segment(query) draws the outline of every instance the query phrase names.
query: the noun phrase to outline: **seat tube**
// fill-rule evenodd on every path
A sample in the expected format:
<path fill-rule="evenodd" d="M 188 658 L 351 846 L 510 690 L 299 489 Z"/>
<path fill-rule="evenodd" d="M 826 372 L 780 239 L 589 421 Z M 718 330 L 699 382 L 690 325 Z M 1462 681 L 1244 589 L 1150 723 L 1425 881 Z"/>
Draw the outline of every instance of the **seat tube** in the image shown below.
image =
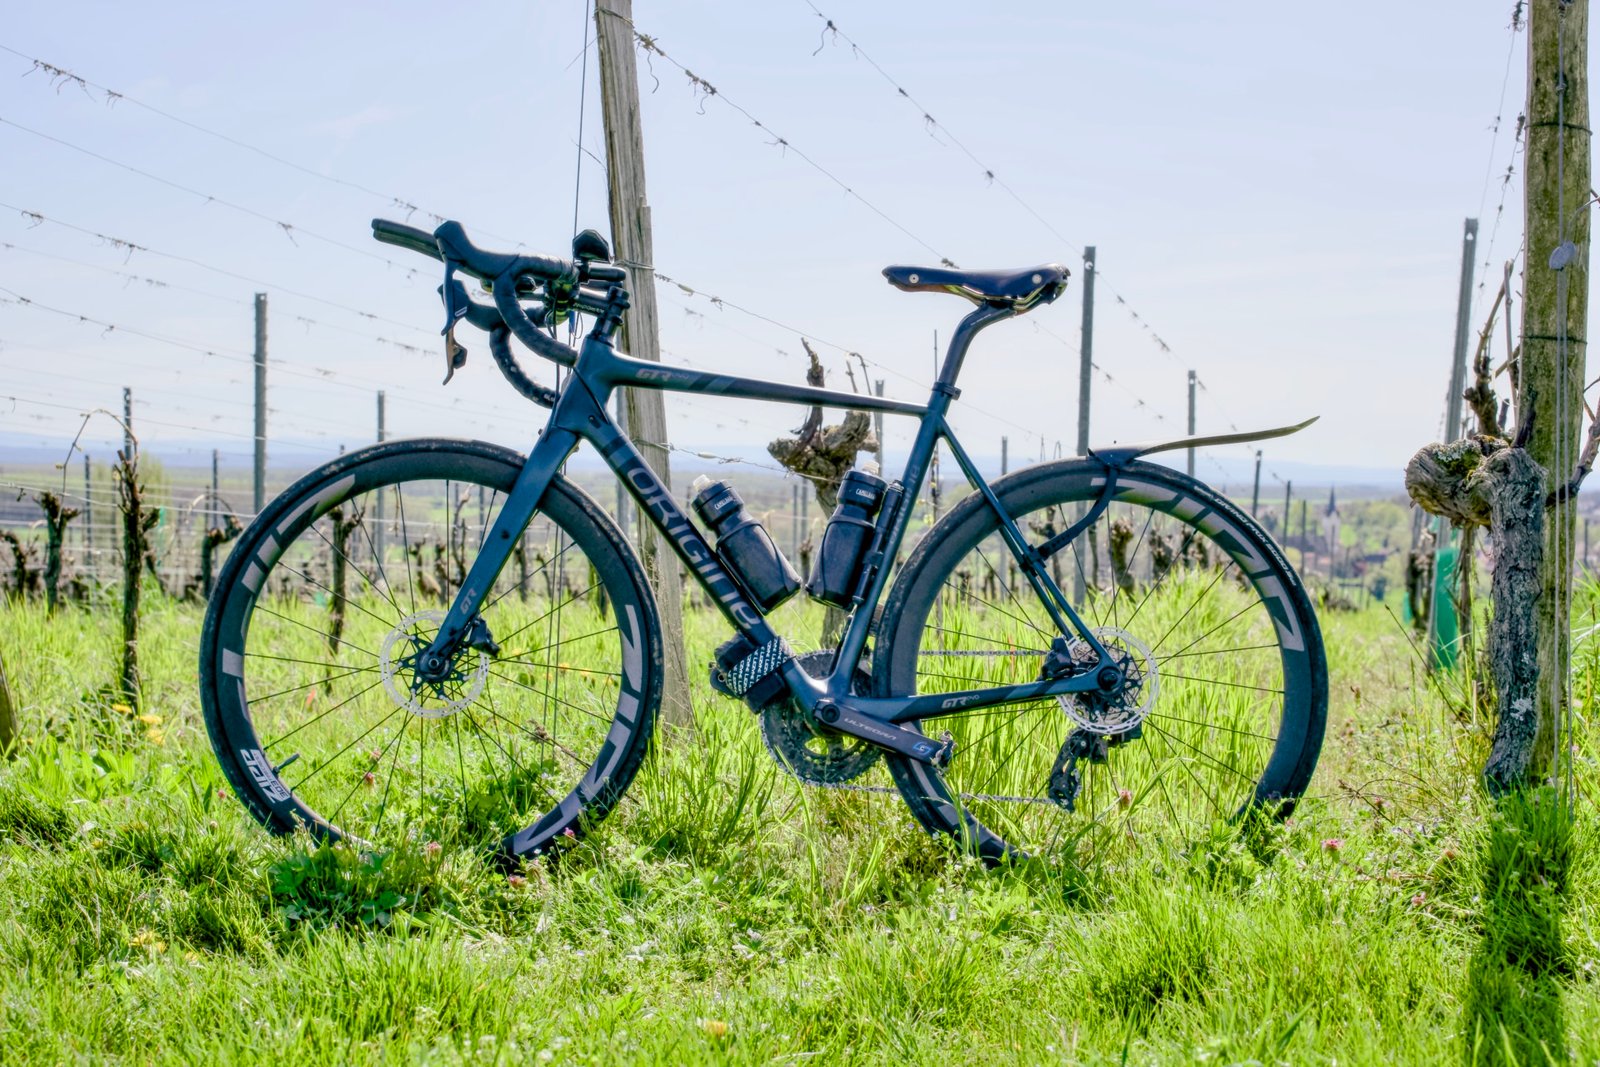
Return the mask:
<path fill-rule="evenodd" d="M 903 502 L 893 519 L 884 542 L 884 558 L 850 621 L 839 650 L 831 683 L 841 691 L 832 695 L 839 697 L 847 695 L 854 668 L 863 653 L 872 623 L 872 618 L 894 567 L 894 562 L 931 463 L 932 454 L 945 426 L 944 418 L 956 391 L 941 380 L 935 387 L 922 420 L 901 480 L 904 491 Z M 852 665 L 846 670 L 841 670 L 839 665 Z"/>

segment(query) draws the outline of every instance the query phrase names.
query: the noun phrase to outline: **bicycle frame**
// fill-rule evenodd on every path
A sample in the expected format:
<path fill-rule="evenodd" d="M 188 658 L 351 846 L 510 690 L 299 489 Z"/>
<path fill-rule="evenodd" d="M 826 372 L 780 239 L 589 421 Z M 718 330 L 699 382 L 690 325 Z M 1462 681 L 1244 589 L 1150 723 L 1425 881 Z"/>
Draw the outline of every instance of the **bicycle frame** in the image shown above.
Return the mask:
<path fill-rule="evenodd" d="M 870 697 L 850 693 L 852 681 L 913 509 L 908 503 L 889 516 L 884 538 L 884 564 L 876 570 L 846 628 L 827 678 L 813 678 L 791 658 L 781 672 L 792 696 L 810 713 L 826 707 L 831 727 L 929 763 L 941 746 L 903 723 L 1093 689 L 1110 658 L 1051 577 L 1040 552 L 1029 545 L 950 428 L 945 415 L 959 392 L 954 383 L 973 337 L 986 326 L 1012 316 L 1012 309 L 984 305 L 966 315 L 952 336 L 943 365 L 926 405 L 667 366 L 618 354 L 604 333 L 589 333 L 541 435 L 481 546 L 433 642 L 420 658 L 450 655 L 470 638 L 480 607 L 537 509 L 547 487 L 580 441 L 590 442 L 731 624 L 760 647 L 779 637 L 761 613 L 750 603 L 702 536 L 606 409 L 615 389 L 629 387 L 882 412 L 920 418 L 920 426 L 901 479 L 907 501 L 915 501 L 930 468 L 934 449 L 943 439 L 966 478 L 998 516 L 1000 535 L 1062 635 L 1087 640 L 1100 658 L 1094 668 L 1070 678 L 922 696 Z"/>

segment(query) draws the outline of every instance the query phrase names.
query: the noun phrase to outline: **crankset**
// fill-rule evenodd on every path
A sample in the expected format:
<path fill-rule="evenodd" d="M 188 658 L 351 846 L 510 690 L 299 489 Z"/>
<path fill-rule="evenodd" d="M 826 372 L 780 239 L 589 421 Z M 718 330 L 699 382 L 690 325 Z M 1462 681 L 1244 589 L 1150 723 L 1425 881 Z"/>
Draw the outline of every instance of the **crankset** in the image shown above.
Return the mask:
<path fill-rule="evenodd" d="M 758 714 L 763 741 L 781 768 L 803 782 L 815 785 L 837 785 L 858 778 L 872 768 L 881 757 L 882 750 L 868 741 L 828 728 L 807 712 L 792 697 L 769 702 Z M 797 656 L 797 663 L 812 677 L 826 677 L 832 667 L 832 651 L 820 650 Z M 853 680 L 852 691 L 865 692 L 870 684 L 870 676 L 859 667 Z"/>

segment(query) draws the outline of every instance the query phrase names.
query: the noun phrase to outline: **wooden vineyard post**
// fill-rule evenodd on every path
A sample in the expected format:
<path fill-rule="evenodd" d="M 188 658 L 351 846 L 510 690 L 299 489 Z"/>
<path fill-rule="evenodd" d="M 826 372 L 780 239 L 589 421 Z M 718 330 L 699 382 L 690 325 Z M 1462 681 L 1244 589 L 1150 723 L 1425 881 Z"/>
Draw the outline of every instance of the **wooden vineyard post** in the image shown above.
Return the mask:
<path fill-rule="evenodd" d="M 1590 169 L 1589 109 L 1587 87 L 1587 0 L 1535 0 L 1529 5 L 1525 212 L 1525 258 L 1519 422 L 1532 422 L 1527 451 L 1544 470 L 1551 490 L 1573 475 L 1581 430 L 1586 342 Z M 1567 708 L 1571 589 L 1575 525 L 1575 505 L 1569 500 L 1555 505 L 1545 524 L 1537 617 L 1540 685 L 1525 778 L 1531 782 L 1545 779 L 1553 753 L 1556 725 Z M 1558 270 L 1552 256 L 1568 257 Z"/>
<path fill-rule="evenodd" d="M 623 339 L 630 356 L 660 362 L 650 209 L 646 193 L 631 0 L 596 0 L 595 11 L 609 190 L 609 211 L 616 261 L 628 270 L 631 305 L 623 320 Z M 663 535 L 640 514 L 638 547 L 657 602 L 662 634 L 664 661 L 662 722 L 684 728 L 693 724 L 693 712 L 689 694 L 682 614 L 683 592 L 679 566 Z M 670 470 L 664 396 L 657 390 L 622 390 L 628 432 L 659 479 L 670 490 Z"/>
<path fill-rule="evenodd" d="M 1486 648 L 1497 697 L 1497 719 L 1483 780 L 1492 796 L 1549 782 L 1557 739 L 1569 706 L 1570 600 L 1576 529 L 1571 494 L 1591 466 L 1600 443 L 1600 421 L 1595 424 L 1580 456 L 1579 433 L 1583 398 L 1590 186 L 1586 60 L 1587 0 L 1535 0 L 1529 6 L 1529 41 L 1525 213 L 1525 270 L 1521 356 L 1511 360 L 1519 410 L 1514 440 L 1503 439 L 1485 359 L 1475 363 L 1479 380 L 1470 393 L 1481 432 L 1461 440 L 1425 446 L 1406 468 L 1407 491 L 1424 510 L 1464 526 L 1489 526 L 1495 547 L 1494 612 Z"/>
<path fill-rule="evenodd" d="M 15 696 L 11 688 L 2 656 L 0 656 L 0 757 L 9 758 L 14 752 L 14 748 L 20 740 L 20 719 Z"/>

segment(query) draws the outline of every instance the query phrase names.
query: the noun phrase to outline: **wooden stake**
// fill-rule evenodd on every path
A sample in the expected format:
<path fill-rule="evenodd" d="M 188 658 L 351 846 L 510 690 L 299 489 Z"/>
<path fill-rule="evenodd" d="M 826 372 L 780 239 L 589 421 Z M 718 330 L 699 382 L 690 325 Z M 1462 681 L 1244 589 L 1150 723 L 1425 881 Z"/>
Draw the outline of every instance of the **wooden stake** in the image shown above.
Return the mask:
<path fill-rule="evenodd" d="M 0 756 L 9 758 L 20 738 L 20 720 L 16 700 L 10 687 L 3 660 L 0 657 Z"/>
<path fill-rule="evenodd" d="M 615 259 L 629 271 L 631 306 L 623 322 L 623 342 L 629 354 L 640 359 L 660 361 L 650 210 L 646 196 L 643 147 L 634 46 L 631 0 L 596 0 L 595 11 L 609 190 L 609 210 Z M 675 727 L 692 725 L 682 618 L 683 590 L 679 567 L 665 539 L 641 514 L 638 547 L 656 598 L 663 640 L 664 670 L 662 721 Z M 670 489 L 668 438 L 663 393 L 651 390 L 623 390 L 626 424 L 635 443 L 657 476 Z"/>
<path fill-rule="evenodd" d="M 1531 431 L 1526 449 L 1546 474 L 1549 489 L 1571 477 L 1578 458 L 1586 346 L 1589 211 L 1584 206 L 1591 196 L 1589 114 L 1587 83 L 1587 0 L 1534 0 L 1529 4 L 1525 208 L 1525 264 L 1518 425 Z M 1501 770 L 1501 781 L 1540 782 L 1548 776 L 1558 722 L 1569 700 L 1571 574 L 1575 533 L 1575 508 L 1570 501 L 1557 504 L 1544 526 L 1537 613 L 1538 685 L 1537 727 L 1522 768 Z M 1567 242 L 1573 243 L 1564 266 L 1556 270 L 1551 258 Z"/>

